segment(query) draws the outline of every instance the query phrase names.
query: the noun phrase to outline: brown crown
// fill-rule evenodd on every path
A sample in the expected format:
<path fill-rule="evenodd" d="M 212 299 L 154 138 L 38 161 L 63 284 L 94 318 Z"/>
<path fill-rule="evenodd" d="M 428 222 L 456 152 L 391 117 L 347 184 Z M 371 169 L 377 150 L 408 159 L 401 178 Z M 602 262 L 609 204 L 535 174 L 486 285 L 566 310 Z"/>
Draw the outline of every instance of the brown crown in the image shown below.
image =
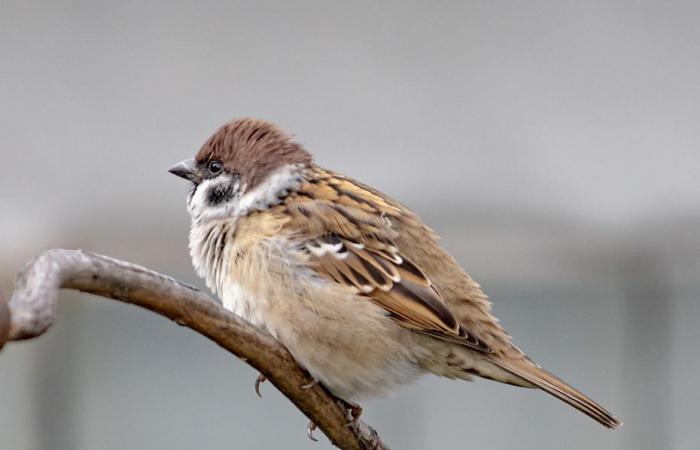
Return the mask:
<path fill-rule="evenodd" d="M 224 125 L 209 138 L 196 155 L 195 159 L 200 165 L 212 160 L 220 160 L 228 171 L 239 174 L 248 190 L 252 189 L 267 177 L 274 170 L 288 164 L 309 164 L 312 159 L 310 154 L 299 144 L 293 141 L 290 136 L 272 123 L 262 120 L 251 118 L 245 118 L 232 121 Z"/>

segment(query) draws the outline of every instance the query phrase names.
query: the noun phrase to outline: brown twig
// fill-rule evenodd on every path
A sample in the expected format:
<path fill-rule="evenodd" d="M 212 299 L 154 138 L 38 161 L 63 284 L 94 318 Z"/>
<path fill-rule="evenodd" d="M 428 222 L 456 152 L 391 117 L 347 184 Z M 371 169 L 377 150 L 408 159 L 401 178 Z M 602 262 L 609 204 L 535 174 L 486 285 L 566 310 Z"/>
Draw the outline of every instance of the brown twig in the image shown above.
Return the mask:
<path fill-rule="evenodd" d="M 389 449 L 379 439 L 375 431 L 361 420 L 356 427 L 349 427 L 346 413 L 333 396 L 319 384 L 306 389 L 301 386 L 309 383 L 309 374 L 299 366 L 285 348 L 270 335 L 222 308 L 217 302 L 201 292 L 174 279 L 134 264 L 78 250 L 55 249 L 43 252 L 29 262 L 18 276 L 14 292 L 9 304 L 0 299 L 0 349 L 5 342 L 34 338 L 41 335 L 54 323 L 58 293 L 61 288 L 73 289 L 133 304 L 167 317 L 204 335 L 252 366 L 268 379 L 304 413 L 338 448 L 350 450 Z"/>

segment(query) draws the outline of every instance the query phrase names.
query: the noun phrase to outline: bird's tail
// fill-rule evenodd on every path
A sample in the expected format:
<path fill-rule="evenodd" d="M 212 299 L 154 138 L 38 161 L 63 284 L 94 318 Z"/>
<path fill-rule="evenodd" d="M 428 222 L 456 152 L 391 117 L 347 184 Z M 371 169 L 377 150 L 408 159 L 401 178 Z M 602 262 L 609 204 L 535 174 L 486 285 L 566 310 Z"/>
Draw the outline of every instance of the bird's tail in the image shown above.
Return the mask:
<path fill-rule="evenodd" d="M 522 378 L 533 385 L 543 390 L 549 394 L 563 401 L 587 415 L 607 427 L 612 429 L 616 429 L 622 426 L 622 422 L 615 418 L 612 414 L 595 402 L 574 388 L 552 374 L 537 365 L 528 359 L 518 360 L 511 360 L 500 359 L 492 361 L 498 366 Z"/>

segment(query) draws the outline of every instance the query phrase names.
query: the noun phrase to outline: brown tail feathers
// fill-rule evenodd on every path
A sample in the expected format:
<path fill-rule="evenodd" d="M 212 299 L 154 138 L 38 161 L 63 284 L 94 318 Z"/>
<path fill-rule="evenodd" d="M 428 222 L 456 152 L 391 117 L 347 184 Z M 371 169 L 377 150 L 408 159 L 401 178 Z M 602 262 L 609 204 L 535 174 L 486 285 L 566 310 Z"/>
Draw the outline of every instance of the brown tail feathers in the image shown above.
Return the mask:
<path fill-rule="evenodd" d="M 498 359 L 494 361 L 497 365 L 510 372 L 520 377 L 551 395 L 563 401 L 587 415 L 607 427 L 612 429 L 616 429 L 622 426 L 622 422 L 617 419 L 609 412 L 592 400 L 577 390 L 558 378 L 527 359 L 511 361 Z"/>

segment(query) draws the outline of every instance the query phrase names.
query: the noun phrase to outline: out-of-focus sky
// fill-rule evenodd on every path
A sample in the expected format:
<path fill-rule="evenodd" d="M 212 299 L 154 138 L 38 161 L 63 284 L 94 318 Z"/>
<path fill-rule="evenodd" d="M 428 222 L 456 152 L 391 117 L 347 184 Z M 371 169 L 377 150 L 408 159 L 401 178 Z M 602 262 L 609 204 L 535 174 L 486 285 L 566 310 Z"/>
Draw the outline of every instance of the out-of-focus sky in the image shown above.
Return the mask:
<path fill-rule="evenodd" d="M 700 59 L 696 22 L 700 9 L 696 2 L 447 2 L 440 4 L 396 2 L 259 2 L 4 2 L 0 11 L 0 30 L 3 155 L 7 168 L 0 186 L 5 193 L 24 180 L 39 188 L 52 185 L 52 207 L 46 208 L 31 189 L 15 189 L 2 197 L 3 209 L 37 211 L 50 216 L 85 213 L 85 207 L 138 205 L 149 209 L 166 207 L 150 201 L 143 190 L 167 197 L 173 189 L 160 170 L 176 157 L 191 154 L 220 123 L 233 117 L 252 115 L 272 119 L 296 134 L 326 164 L 383 185 L 384 189 L 429 203 L 439 195 L 463 208 L 475 202 L 562 211 L 595 220 L 617 222 L 688 210 L 700 199 L 697 105 L 700 101 Z M 102 182 L 89 185 L 96 198 L 88 204 L 81 194 L 96 172 Z"/>
<path fill-rule="evenodd" d="M 44 247 L 79 247 L 146 264 L 197 284 L 186 251 L 185 184 L 165 172 L 169 165 L 193 154 L 210 134 L 227 119 L 250 115 L 270 119 L 297 136 L 323 166 L 343 171 L 396 197 L 422 214 L 444 238 L 444 243 L 496 299 L 496 312 L 565 377 L 623 412 L 628 425 L 620 433 L 604 434 L 575 414 L 553 431 L 546 425 L 564 409 L 544 397 L 537 408 L 552 408 L 554 416 L 538 417 L 522 404 L 519 411 L 503 412 L 488 396 L 501 395 L 503 405 L 516 405 L 519 397 L 485 382 L 457 387 L 454 383 L 432 380 L 377 405 L 378 428 L 388 430 L 400 449 L 488 443 L 487 434 L 502 433 L 494 448 L 653 448 L 658 443 L 650 435 L 656 425 L 669 448 L 694 448 L 700 398 L 686 393 L 685 387 L 699 368 L 691 359 L 695 319 L 700 320 L 700 2 L 264 2 L 0 1 L 0 289 L 9 294 L 13 276 L 23 262 Z M 0 398 L 24 406 L 21 420 L 1 411 L 0 436 L 14 435 L 18 449 L 44 448 L 43 443 L 58 442 L 56 449 L 137 448 L 140 441 L 170 449 L 191 442 L 205 442 L 203 448 L 235 447 L 237 437 L 210 430 L 211 442 L 193 428 L 190 436 L 164 443 L 121 416 L 88 414 L 81 425 L 51 422 L 47 427 L 40 391 L 53 381 L 75 395 L 52 401 L 56 410 L 66 403 L 81 411 L 103 411 L 115 399 L 104 393 L 110 388 L 91 384 L 93 396 L 84 397 L 83 384 L 64 385 L 71 374 L 82 373 L 87 381 L 104 378 L 114 349 L 99 351 L 84 344 L 85 352 L 79 354 L 70 370 L 46 359 L 48 343 L 23 344 L 0 354 L 0 375 L 15 373 L 12 384 L 0 385 Z M 170 330 L 144 313 L 102 305 L 81 310 L 82 301 L 73 303 L 77 315 L 89 323 L 122 319 L 122 326 L 105 330 L 65 317 L 69 325 L 106 333 L 118 343 L 136 323 L 159 330 Z M 279 448 L 289 434 L 304 434 L 291 407 L 276 416 L 279 422 L 296 421 L 277 437 L 243 440 L 243 448 Z M 240 437 L 265 407 L 246 413 L 226 401 L 211 407 L 220 415 L 230 415 Z M 138 347 L 121 356 L 133 377 L 148 386 L 149 376 L 132 367 L 136 361 L 149 361 Z M 667 299 L 637 303 L 631 286 L 647 283 L 645 293 L 667 285 Z M 167 367 L 182 374 L 183 387 L 201 381 L 201 374 L 164 359 L 155 371 Z M 646 322 L 663 346 L 649 350 L 634 343 Z M 95 427 L 109 418 L 122 431 L 119 437 Z M 174 420 L 190 423 L 188 404 L 169 404 L 183 410 Z M 411 404 L 426 422 L 412 420 L 402 409 Z M 54 377 L 32 378 L 36 367 L 49 368 Z M 517 431 L 508 435 L 493 424 L 502 419 Z M 201 358 L 203 367 L 239 362 Z M 73 340 L 57 341 L 52 350 L 63 353 Z M 405 426 L 416 430 L 415 440 L 400 437 Z M 78 356 L 91 353 L 98 363 L 87 364 Z M 305 449 L 311 445 L 300 439 L 290 446 Z M 168 352 L 165 340 L 153 352 Z"/>

